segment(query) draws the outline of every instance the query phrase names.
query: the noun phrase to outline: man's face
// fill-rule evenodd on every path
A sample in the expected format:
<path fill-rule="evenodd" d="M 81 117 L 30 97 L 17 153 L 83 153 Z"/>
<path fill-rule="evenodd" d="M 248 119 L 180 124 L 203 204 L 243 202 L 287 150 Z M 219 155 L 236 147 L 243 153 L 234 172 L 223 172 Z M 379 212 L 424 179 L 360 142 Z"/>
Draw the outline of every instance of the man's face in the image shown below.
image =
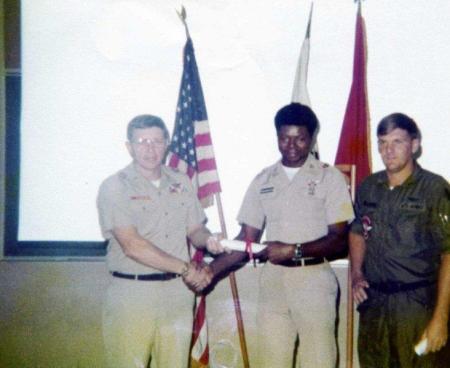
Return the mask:
<path fill-rule="evenodd" d="M 299 167 L 303 165 L 307 158 L 310 151 L 311 143 L 312 139 L 306 127 L 305 126 L 287 125 L 283 125 L 278 133 L 278 144 L 279 150 L 282 156 L 282 164 L 288 167 Z"/>
<path fill-rule="evenodd" d="M 382 136 L 378 136 L 378 150 L 388 173 L 396 173 L 400 172 L 406 168 L 412 168 L 414 160 L 413 155 L 418 151 L 420 144 L 419 139 L 411 139 L 407 131 L 399 128 L 396 128 L 387 134 Z"/>
<path fill-rule="evenodd" d="M 144 171 L 152 171 L 160 167 L 165 156 L 168 142 L 164 136 L 164 132 L 158 127 L 150 127 L 152 128 L 136 129 L 133 132 L 131 141 L 126 143 L 127 148 L 135 163 L 137 164 L 138 168 Z"/>

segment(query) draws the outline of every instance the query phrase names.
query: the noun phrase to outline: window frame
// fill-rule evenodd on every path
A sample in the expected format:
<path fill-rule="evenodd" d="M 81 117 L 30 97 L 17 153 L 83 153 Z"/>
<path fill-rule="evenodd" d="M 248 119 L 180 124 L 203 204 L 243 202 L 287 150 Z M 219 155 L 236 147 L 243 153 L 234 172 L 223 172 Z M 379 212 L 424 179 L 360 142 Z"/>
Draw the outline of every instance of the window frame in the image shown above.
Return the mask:
<path fill-rule="evenodd" d="M 2 79 L 4 86 L 4 99 L 3 103 L 5 120 L 4 131 L 4 197 L 3 240 L 3 259 L 17 259 L 24 260 L 28 258 L 41 260 L 45 259 L 56 260 L 71 260 L 84 259 L 95 260 L 96 258 L 105 259 L 107 241 L 22 241 L 18 239 L 19 214 L 20 186 L 21 118 L 21 94 L 22 78 L 20 70 L 21 61 L 20 56 L 21 42 L 20 35 L 21 15 L 20 2 L 8 1 L 3 5 L 9 9 L 3 13 L 3 23 L 4 49 L 4 59 L 2 63 L 6 64 L 6 69 Z"/>

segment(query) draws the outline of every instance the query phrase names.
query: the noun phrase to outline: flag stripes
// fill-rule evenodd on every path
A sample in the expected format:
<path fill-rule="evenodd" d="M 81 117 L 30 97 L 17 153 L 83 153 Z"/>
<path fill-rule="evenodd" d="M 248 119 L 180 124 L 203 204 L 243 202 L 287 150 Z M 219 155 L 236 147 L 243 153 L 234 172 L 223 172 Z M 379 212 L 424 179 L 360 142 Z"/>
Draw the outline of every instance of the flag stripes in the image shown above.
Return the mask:
<path fill-rule="evenodd" d="M 184 50 L 184 65 L 177 107 L 176 117 L 172 140 L 169 148 L 168 161 L 169 166 L 176 168 L 190 177 L 199 197 L 203 204 L 207 198 L 221 191 L 220 183 L 217 170 L 205 103 L 193 47 L 192 40 L 188 37 Z"/>
<path fill-rule="evenodd" d="M 209 361 L 209 352 L 208 343 L 207 326 L 205 325 L 206 319 L 205 313 L 197 313 L 194 321 L 193 334 L 192 348 L 191 353 L 191 357 L 196 361 L 202 365 L 207 365 Z M 202 298 L 198 298 L 198 302 L 197 310 L 206 310 L 206 301 L 204 297 L 200 297 Z M 205 326 L 205 328 L 202 327 Z"/>
<path fill-rule="evenodd" d="M 192 41 L 188 35 L 183 54 L 183 72 L 177 106 L 175 124 L 168 156 L 168 165 L 188 175 L 197 191 L 197 195 L 203 206 L 212 205 L 212 195 L 221 191 L 208 120 L 207 113 L 193 47 Z M 196 298 L 196 306 L 194 314 L 190 363 L 192 368 L 207 367 L 209 362 L 208 336 L 206 318 L 206 297 L 203 295 Z M 196 250 L 193 259 L 198 262 L 202 262 L 203 252 Z"/>

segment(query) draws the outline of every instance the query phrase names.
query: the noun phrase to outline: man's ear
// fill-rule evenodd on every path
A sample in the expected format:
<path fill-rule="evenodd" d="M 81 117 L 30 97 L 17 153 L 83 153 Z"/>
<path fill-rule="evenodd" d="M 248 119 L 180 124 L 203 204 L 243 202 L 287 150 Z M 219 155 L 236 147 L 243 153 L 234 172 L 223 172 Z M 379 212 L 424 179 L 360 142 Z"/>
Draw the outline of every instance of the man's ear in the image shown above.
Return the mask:
<path fill-rule="evenodd" d="M 413 154 L 417 154 L 419 152 L 420 146 L 420 140 L 417 138 L 416 138 L 412 140 L 412 150 Z"/>
<path fill-rule="evenodd" d="M 133 154 L 131 144 L 128 140 L 127 142 L 126 140 L 125 145 L 130 155 L 133 156 Z"/>

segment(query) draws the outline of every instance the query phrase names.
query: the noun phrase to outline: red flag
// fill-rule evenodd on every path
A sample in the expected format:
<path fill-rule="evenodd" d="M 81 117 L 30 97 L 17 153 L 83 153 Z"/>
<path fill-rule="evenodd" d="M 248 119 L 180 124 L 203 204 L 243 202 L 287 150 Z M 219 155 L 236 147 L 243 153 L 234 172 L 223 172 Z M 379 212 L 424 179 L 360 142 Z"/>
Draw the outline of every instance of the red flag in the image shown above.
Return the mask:
<path fill-rule="evenodd" d="M 335 164 L 349 164 L 356 165 L 356 187 L 360 184 L 363 179 L 371 173 L 370 134 L 369 115 L 367 97 L 366 68 L 366 41 L 364 20 L 361 14 L 361 5 L 359 2 L 356 23 L 353 74 L 353 79 L 342 128 L 336 157 Z"/>
<path fill-rule="evenodd" d="M 207 368 L 209 364 L 209 354 L 208 333 L 206 315 L 206 297 L 203 295 L 196 298 L 196 304 L 193 327 L 191 347 L 190 368 Z M 193 258 L 195 261 L 200 262 L 203 260 L 203 252 L 199 251 L 196 251 Z"/>

